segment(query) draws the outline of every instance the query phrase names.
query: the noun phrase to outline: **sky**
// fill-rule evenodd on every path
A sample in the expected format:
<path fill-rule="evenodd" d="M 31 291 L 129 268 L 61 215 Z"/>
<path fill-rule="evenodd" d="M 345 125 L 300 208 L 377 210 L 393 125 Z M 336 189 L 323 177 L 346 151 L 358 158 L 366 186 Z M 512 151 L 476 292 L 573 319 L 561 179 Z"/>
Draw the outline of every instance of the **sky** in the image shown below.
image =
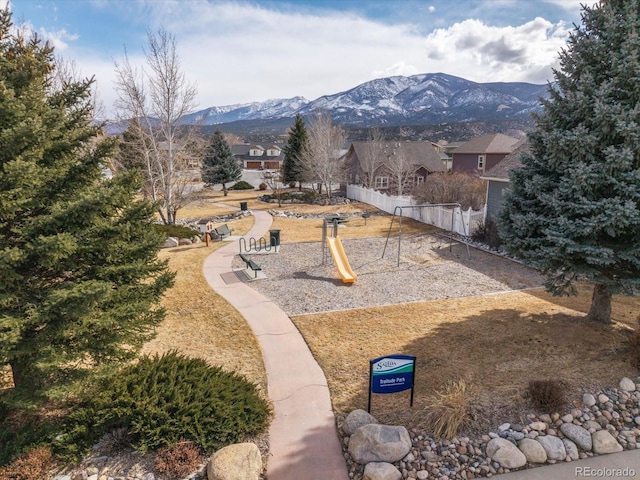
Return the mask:
<path fill-rule="evenodd" d="M 132 65 L 143 67 L 148 32 L 156 33 L 162 28 L 175 37 L 182 68 L 188 81 L 197 87 L 196 109 L 302 96 L 309 100 L 347 90 L 372 79 L 390 76 L 441 72 L 480 82 L 496 81 L 542 83 L 553 80 L 552 68 L 558 68 L 558 52 L 565 46 L 569 33 L 580 20 L 580 0 L 181 0 L 8 0 L 14 22 L 50 41 L 58 56 L 73 63 L 82 76 L 96 78 L 98 95 L 107 117 L 113 118 L 116 93 L 114 89 L 115 63 L 122 63 L 126 51 Z"/>

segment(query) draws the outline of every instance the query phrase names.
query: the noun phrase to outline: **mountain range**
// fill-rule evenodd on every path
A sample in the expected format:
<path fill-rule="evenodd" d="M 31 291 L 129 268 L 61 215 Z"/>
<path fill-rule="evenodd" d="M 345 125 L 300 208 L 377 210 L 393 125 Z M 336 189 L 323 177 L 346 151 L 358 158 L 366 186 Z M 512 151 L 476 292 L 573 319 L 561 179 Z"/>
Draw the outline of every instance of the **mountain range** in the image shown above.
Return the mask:
<path fill-rule="evenodd" d="M 541 108 L 540 98 L 548 98 L 547 86 L 517 82 L 501 82 L 479 83 L 441 73 L 430 73 L 410 76 L 395 76 L 368 81 L 344 92 L 322 96 L 312 101 L 299 96 L 287 99 L 273 99 L 262 102 L 224 106 L 215 106 L 189 114 L 182 119 L 184 124 L 214 125 L 244 122 L 271 122 L 293 117 L 298 113 L 307 118 L 321 111 L 329 111 L 335 122 L 348 127 L 422 125 L 456 122 L 500 121 L 520 119 Z"/>

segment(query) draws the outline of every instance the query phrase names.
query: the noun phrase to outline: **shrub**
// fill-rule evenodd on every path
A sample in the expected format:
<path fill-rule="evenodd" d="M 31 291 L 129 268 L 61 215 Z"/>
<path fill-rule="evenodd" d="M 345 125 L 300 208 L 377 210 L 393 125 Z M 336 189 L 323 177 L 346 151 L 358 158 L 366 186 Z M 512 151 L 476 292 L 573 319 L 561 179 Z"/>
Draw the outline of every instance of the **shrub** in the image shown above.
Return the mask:
<path fill-rule="evenodd" d="M 199 236 L 200 232 L 197 231 L 185 226 L 179 225 L 155 224 L 154 223 L 153 227 L 157 232 L 163 234 L 166 238 L 170 237 L 183 238 L 190 238 L 194 236 Z"/>
<path fill-rule="evenodd" d="M 427 428 L 431 429 L 434 435 L 441 438 L 450 439 L 456 436 L 466 419 L 468 410 L 468 403 L 466 395 L 466 384 L 464 380 L 460 380 L 456 382 L 451 381 L 445 385 L 444 389 L 436 392 L 427 405 L 427 416 L 426 418 Z"/>
<path fill-rule="evenodd" d="M 531 380 L 528 385 L 527 394 L 533 406 L 541 411 L 549 413 L 558 412 L 562 411 L 566 403 L 564 388 L 561 382 L 556 380 Z"/>
<path fill-rule="evenodd" d="M 117 428 L 107 433 L 99 440 L 98 445 L 99 450 L 106 453 L 113 454 L 127 450 L 131 448 L 131 438 L 127 429 L 125 428 Z"/>
<path fill-rule="evenodd" d="M 157 452 L 154 460 L 155 468 L 159 473 L 169 476 L 171 478 L 182 478 L 196 470 L 202 460 L 201 454 L 198 448 L 192 442 L 183 439 L 176 444 L 160 448 Z"/>
<path fill-rule="evenodd" d="M 13 406 L 0 402 L 0 465 L 7 465 L 16 459 L 19 455 L 28 450 L 33 450 L 40 446 L 47 444 L 60 431 L 60 416 L 55 414 L 41 414 L 41 410 L 35 411 L 29 408 Z"/>
<path fill-rule="evenodd" d="M 229 187 L 230 190 L 252 190 L 255 188 L 251 184 L 245 181 L 238 181 L 240 182 L 236 182 L 233 186 Z"/>
<path fill-rule="evenodd" d="M 260 183 L 259 187 L 258 187 L 260 191 L 265 191 L 268 187 L 269 186 L 265 183 L 263 182 L 261 183 Z"/>
<path fill-rule="evenodd" d="M 294 181 L 291 182 L 290 181 L 288 185 L 290 189 L 291 187 L 292 189 L 296 187 L 297 183 Z"/>
<path fill-rule="evenodd" d="M 481 209 L 486 202 L 486 185 L 484 181 L 477 177 L 466 173 L 435 173 L 427 176 L 424 183 L 420 184 L 414 189 L 413 196 L 418 203 L 460 203 L 463 209 L 467 210 L 470 206 L 475 210 Z"/>
<path fill-rule="evenodd" d="M 246 435 L 260 434 L 268 426 L 269 408 L 266 402 L 259 396 L 255 386 L 243 377 L 209 365 L 203 359 L 191 359 L 173 351 L 160 356 L 143 356 L 137 364 L 128 367 L 104 381 L 81 406 L 69 416 L 68 435 L 64 437 L 64 446 L 69 454 L 82 452 L 73 450 L 74 445 L 88 448 L 103 434 L 117 428 L 126 428 L 131 436 L 133 447 L 142 452 L 178 443 L 183 437 L 191 441 L 204 451 L 212 451 L 237 441 Z"/>
<path fill-rule="evenodd" d="M 49 474 L 56 464 L 51 451 L 48 447 L 38 447 L 21 455 L 10 464 L 0 470 L 0 480 L 29 480 L 49 478 Z"/>
<path fill-rule="evenodd" d="M 485 222 L 479 226 L 479 227 L 472 235 L 472 240 L 483 243 L 496 250 L 502 245 L 502 240 L 499 233 L 497 224 L 491 216 L 487 216 Z"/>

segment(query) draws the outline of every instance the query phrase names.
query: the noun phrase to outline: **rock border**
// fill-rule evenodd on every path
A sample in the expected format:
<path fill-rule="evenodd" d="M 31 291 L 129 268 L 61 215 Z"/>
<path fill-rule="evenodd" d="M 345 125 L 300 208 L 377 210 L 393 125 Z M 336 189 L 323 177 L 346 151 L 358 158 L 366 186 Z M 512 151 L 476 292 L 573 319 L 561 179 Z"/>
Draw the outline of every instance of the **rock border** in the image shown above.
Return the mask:
<path fill-rule="evenodd" d="M 486 477 L 547 464 L 576 461 L 598 455 L 640 448 L 640 376 L 633 379 L 625 377 L 619 383 L 618 387 L 605 389 L 595 394 L 585 393 L 580 403 L 583 408 L 573 408 L 563 416 L 559 413 L 535 415 L 528 415 L 525 424 L 505 423 L 484 435 L 473 439 L 462 436 L 449 440 L 432 437 L 428 432 L 417 428 L 409 429 L 412 445 L 410 450 L 401 461 L 389 462 L 394 468 L 392 476 L 396 477 L 395 470 L 404 479 L 417 479 L 464 480 Z M 357 410 L 345 417 L 338 416 L 336 420 L 339 432 L 343 440 L 343 452 L 351 479 L 362 480 L 367 462 L 359 463 L 351 456 L 349 447 L 352 436 L 346 431 L 359 432 L 367 421 L 378 422 L 361 410 Z M 360 453 L 360 458 L 367 458 Z"/>

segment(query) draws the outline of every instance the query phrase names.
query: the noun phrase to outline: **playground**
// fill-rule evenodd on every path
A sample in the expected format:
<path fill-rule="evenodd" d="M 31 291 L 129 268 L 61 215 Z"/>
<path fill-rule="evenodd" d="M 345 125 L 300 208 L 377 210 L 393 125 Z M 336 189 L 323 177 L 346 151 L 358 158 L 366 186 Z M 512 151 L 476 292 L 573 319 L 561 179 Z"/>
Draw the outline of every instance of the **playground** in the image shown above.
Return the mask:
<path fill-rule="evenodd" d="M 397 260 L 397 238 L 390 238 L 384 259 L 382 255 L 387 240 L 383 237 L 356 239 L 345 239 L 341 242 L 352 271 L 358 276 L 354 283 L 343 283 L 330 254 L 324 253 L 322 242 L 288 243 L 280 245 L 278 254 L 252 255 L 253 259 L 261 266 L 266 278 L 252 283 L 252 287 L 271 299 L 290 315 L 408 303 L 427 300 L 477 296 L 541 286 L 543 280 L 535 271 L 506 259 L 475 249 L 468 253 L 466 245 L 453 242 L 435 232 L 409 236 L 404 239 L 399 266 Z M 245 268 L 243 262 L 237 258 L 234 267 Z"/>

